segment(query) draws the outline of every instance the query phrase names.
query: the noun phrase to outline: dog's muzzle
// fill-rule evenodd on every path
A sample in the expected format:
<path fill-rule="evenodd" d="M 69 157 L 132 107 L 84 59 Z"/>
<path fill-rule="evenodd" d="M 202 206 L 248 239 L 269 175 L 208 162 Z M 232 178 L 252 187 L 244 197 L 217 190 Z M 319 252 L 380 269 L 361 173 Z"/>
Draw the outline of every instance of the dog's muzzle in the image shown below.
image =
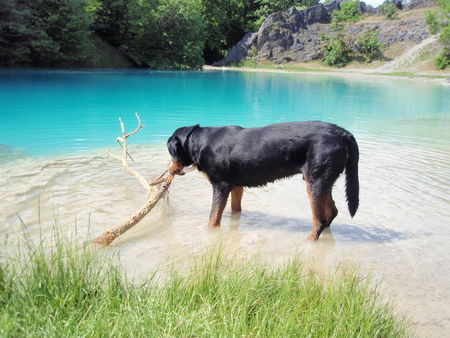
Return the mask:
<path fill-rule="evenodd" d="M 172 161 L 168 168 L 169 174 L 172 175 L 184 175 L 185 173 L 183 170 L 184 166 L 180 163 L 176 161 Z"/>

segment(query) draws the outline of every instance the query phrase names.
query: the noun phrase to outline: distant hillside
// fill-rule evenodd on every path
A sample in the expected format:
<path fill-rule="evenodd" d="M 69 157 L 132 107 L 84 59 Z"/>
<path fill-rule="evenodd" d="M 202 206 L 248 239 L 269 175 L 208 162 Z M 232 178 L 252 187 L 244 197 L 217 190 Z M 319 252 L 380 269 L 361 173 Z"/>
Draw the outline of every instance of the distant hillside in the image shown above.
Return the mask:
<path fill-rule="evenodd" d="M 336 0 L 327 4 L 320 4 L 300 11 L 293 7 L 286 11 L 276 13 L 268 17 L 256 33 L 248 33 L 229 53 L 225 59 L 214 64 L 216 66 L 232 65 L 249 58 L 259 62 L 269 62 L 279 64 L 290 62 L 298 62 L 302 63 L 322 59 L 323 35 L 332 36 L 338 34 L 331 27 L 332 11 L 340 9 L 341 2 Z M 343 30 L 347 40 L 356 41 L 366 32 L 379 32 L 379 42 L 383 44 L 382 51 L 386 61 L 392 60 L 430 37 L 425 18 L 426 12 L 435 5 L 434 0 L 416 0 L 403 7 L 399 4 L 398 18 L 393 20 L 387 20 L 380 12 L 379 8 L 374 8 L 362 2 L 359 3 L 359 9 L 363 16 L 362 20 L 346 25 Z M 400 69 L 410 66 L 415 57 L 422 61 L 430 59 L 437 54 L 441 47 L 437 39 L 429 39 L 426 48 L 417 48 L 416 53 L 410 53 L 410 57 L 401 62 L 391 64 L 389 70 Z"/>

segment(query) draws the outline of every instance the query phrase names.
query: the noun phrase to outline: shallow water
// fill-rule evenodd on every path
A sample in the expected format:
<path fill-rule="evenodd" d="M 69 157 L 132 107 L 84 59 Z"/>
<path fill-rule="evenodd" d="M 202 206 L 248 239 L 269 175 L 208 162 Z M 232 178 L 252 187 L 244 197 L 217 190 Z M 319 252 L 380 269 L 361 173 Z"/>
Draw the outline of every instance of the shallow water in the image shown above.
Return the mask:
<path fill-rule="evenodd" d="M 80 237 L 96 236 L 130 215 L 145 202 L 145 195 L 138 183 L 121 169 L 115 160 L 106 155 L 105 146 L 117 147 L 113 141 L 119 130 L 116 118 L 122 114 L 129 129 L 134 128 L 133 111 L 139 111 L 148 128 L 141 131 L 131 149 L 136 168 L 148 177 L 156 177 L 170 160 L 163 142 L 176 127 L 200 122 L 204 125 L 237 124 L 251 126 L 284 121 L 318 119 L 337 123 L 355 133 L 360 149 L 360 208 L 353 220 L 349 217 L 345 202 L 343 180 L 339 179 L 333 192 L 340 213 L 330 229 L 315 244 L 305 240 L 310 228 L 310 213 L 304 182 L 298 176 L 245 192 L 241 216 L 231 215 L 228 206 L 221 228 L 216 231 L 207 231 L 205 227 L 210 207 L 211 187 L 202 174 L 195 172 L 176 178 L 171 188 L 169 203 L 163 201 L 138 225 L 120 238 L 107 251 L 119 253 L 122 262 L 131 272 L 143 275 L 159 267 L 180 263 L 218 243 L 223 244 L 229 251 L 249 255 L 257 253 L 274 262 L 282 261 L 294 252 L 300 252 L 319 268 L 327 270 L 344 260 L 356 261 L 363 270 L 381 280 L 386 296 L 394 299 L 398 313 L 410 316 L 420 336 L 443 336 L 450 332 L 450 210 L 450 89 L 433 83 L 377 79 L 373 80 L 287 74 L 251 74 L 225 72 L 183 73 L 155 72 L 64 72 L 0 71 L 0 122 L 3 128 L 0 134 L 0 192 L 2 199 L 0 214 L 0 234 L 12 244 L 23 236 L 24 228 L 20 217 L 34 238 L 49 234 L 55 226 Z"/>

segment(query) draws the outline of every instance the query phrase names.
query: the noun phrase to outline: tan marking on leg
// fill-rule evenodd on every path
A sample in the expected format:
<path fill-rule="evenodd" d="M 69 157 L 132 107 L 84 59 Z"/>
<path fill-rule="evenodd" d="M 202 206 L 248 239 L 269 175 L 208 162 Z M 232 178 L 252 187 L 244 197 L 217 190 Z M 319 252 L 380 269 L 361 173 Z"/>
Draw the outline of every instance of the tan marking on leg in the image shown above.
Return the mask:
<path fill-rule="evenodd" d="M 327 203 L 326 195 L 318 198 L 314 198 L 311 189 L 311 185 L 307 180 L 307 191 L 310 203 L 312 214 L 312 229 L 310 235 L 306 238 L 309 240 L 317 240 L 324 227 L 323 222 L 326 216 L 325 217 L 326 201 Z"/>
<path fill-rule="evenodd" d="M 326 200 L 325 215 L 327 222 L 327 227 L 329 227 L 331 223 L 337 215 L 338 211 L 335 205 L 335 203 L 332 197 L 332 192 L 330 188 L 330 190 L 326 196 Z"/>
<path fill-rule="evenodd" d="M 220 226 L 223 210 L 216 209 L 211 213 L 210 218 L 208 223 L 208 227 L 216 227 Z"/>
<path fill-rule="evenodd" d="M 241 202 L 243 194 L 243 187 L 237 186 L 239 187 L 234 187 L 231 192 L 231 206 L 232 212 L 241 212 L 242 208 L 241 207 Z"/>
<path fill-rule="evenodd" d="M 214 206 L 213 210 L 211 210 L 210 219 L 209 217 L 208 227 L 216 227 L 220 226 L 223 212 L 226 205 L 226 200 L 225 203 L 219 204 L 221 205 Z"/>

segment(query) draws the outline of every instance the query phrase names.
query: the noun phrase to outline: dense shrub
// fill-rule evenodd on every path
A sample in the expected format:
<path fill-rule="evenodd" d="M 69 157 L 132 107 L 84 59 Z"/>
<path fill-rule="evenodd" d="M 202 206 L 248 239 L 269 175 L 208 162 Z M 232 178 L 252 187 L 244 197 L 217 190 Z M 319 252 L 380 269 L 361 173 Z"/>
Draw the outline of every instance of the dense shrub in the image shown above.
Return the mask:
<path fill-rule="evenodd" d="M 326 42 L 322 50 L 324 54 L 323 64 L 334 67 L 343 67 L 347 65 L 351 60 L 352 50 L 347 44 L 344 39 L 343 35 L 339 34 L 338 36 L 334 37 L 323 36 L 322 39 Z"/>
<path fill-rule="evenodd" d="M 391 0 L 387 2 L 380 6 L 380 10 L 381 12 L 387 20 L 393 20 L 398 18 L 398 11 L 394 1 Z"/>
<path fill-rule="evenodd" d="M 440 28 L 440 23 L 435 12 L 429 11 L 428 11 L 426 15 L 426 22 L 428 26 L 428 31 L 429 29 L 430 34 L 435 34 L 439 32 Z"/>
<path fill-rule="evenodd" d="M 345 2 L 340 4 L 340 10 L 336 10 L 332 12 L 332 19 L 331 28 L 334 30 L 339 30 L 343 29 L 345 23 L 352 23 L 356 22 L 361 19 L 362 15 L 359 9 L 359 0 L 355 0 L 353 1 Z"/>
<path fill-rule="evenodd" d="M 366 31 L 362 36 L 357 42 L 356 45 L 358 50 L 364 58 L 365 62 L 369 63 L 376 59 L 382 58 L 382 53 L 380 48 L 384 45 L 379 42 L 379 31 Z"/>
<path fill-rule="evenodd" d="M 438 12 L 428 12 L 427 14 L 426 21 L 428 25 L 431 34 L 439 33 L 439 39 L 443 45 L 443 49 L 438 56 L 434 59 L 436 67 L 439 69 L 445 69 L 449 66 L 450 62 L 450 0 L 438 0 L 439 8 Z"/>
<path fill-rule="evenodd" d="M 436 68 L 439 69 L 443 70 L 447 68 L 450 64 L 450 50 L 448 49 L 443 49 L 441 52 L 434 60 Z"/>

